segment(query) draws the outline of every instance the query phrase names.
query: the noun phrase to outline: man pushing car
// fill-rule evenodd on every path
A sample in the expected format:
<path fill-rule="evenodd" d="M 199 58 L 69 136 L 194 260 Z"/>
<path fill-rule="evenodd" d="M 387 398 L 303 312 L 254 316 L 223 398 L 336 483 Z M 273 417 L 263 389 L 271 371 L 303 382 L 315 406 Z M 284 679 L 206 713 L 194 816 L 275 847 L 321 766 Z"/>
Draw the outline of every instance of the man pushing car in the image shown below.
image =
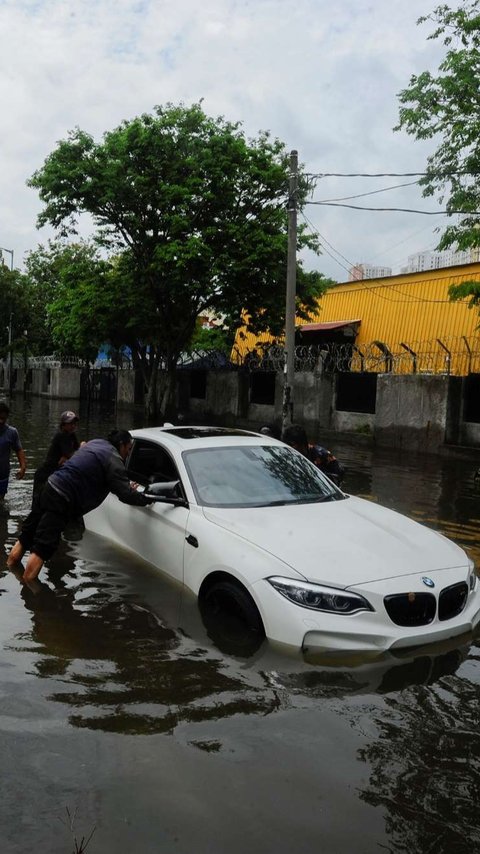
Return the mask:
<path fill-rule="evenodd" d="M 132 445 L 132 436 L 127 430 L 112 430 L 106 439 L 95 439 L 86 443 L 62 466 L 51 475 L 43 488 L 37 503 L 23 523 L 21 532 L 7 559 L 7 565 L 12 568 L 20 562 L 26 551 L 30 552 L 22 578 L 27 583 L 34 580 L 40 572 L 45 561 L 49 559 L 57 549 L 62 532 L 71 520 L 87 513 L 100 505 L 111 491 L 124 503 L 142 506 L 152 503 L 150 499 L 136 491 L 136 486 L 131 484 L 124 466 Z"/>

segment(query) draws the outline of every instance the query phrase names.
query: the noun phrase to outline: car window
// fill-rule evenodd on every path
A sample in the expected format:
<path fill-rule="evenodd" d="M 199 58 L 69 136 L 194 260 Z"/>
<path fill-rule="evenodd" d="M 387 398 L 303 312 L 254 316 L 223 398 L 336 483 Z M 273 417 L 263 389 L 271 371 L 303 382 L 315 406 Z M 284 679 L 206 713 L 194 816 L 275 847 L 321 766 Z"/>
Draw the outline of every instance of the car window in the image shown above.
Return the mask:
<path fill-rule="evenodd" d="M 264 446 L 252 445 L 201 449 L 183 452 L 183 456 L 198 503 L 206 506 L 241 507 L 297 503 L 310 503 L 343 498 L 343 494 L 311 463 L 299 453 L 286 446 Z"/>
<path fill-rule="evenodd" d="M 152 483 L 180 480 L 178 470 L 170 454 L 158 444 L 141 439 L 135 439 L 127 464 L 127 471 L 130 478 L 145 486 Z"/>

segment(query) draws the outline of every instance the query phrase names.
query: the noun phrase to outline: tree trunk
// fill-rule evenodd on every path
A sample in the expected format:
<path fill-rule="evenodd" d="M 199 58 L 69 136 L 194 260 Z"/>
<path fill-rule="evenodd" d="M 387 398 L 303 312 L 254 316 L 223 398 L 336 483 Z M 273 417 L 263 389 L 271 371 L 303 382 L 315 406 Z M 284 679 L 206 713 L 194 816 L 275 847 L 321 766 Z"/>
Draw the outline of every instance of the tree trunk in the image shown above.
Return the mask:
<path fill-rule="evenodd" d="M 147 390 L 145 396 L 145 415 L 147 425 L 153 424 L 158 418 L 157 386 L 158 384 L 158 358 L 157 354 L 154 354 L 151 362 L 147 385 Z"/>
<path fill-rule="evenodd" d="M 176 370 L 178 355 L 170 357 L 167 362 L 168 367 L 165 371 L 159 369 L 160 355 L 156 352 L 149 366 L 149 372 L 145 397 L 145 415 L 147 424 L 159 423 L 165 420 L 173 420 L 177 415 L 176 392 Z"/>
<path fill-rule="evenodd" d="M 145 397 L 145 409 L 146 425 L 153 425 L 158 419 L 158 410 L 156 390 L 156 383 L 154 384 L 151 377 Z"/>

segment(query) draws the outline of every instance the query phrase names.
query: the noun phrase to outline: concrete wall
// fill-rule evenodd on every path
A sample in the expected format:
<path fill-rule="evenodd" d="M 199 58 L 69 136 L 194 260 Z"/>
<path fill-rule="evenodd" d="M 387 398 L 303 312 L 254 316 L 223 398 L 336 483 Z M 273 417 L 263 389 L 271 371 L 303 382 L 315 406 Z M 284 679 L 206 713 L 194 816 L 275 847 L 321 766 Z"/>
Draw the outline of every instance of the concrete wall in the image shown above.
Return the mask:
<path fill-rule="evenodd" d="M 233 419 L 248 417 L 246 411 L 248 407 L 248 374 L 235 371 L 208 371 L 206 379 L 206 392 L 204 398 L 190 397 L 190 382 L 192 371 L 183 370 L 179 372 L 177 386 L 177 398 L 178 410 L 183 413 L 194 414 L 203 419 L 209 415 L 214 416 L 219 419 L 228 421 Z"/>
<path fill-rule="evenodd" d="M 449 386 L 450 377 L 446 375 L 401 375 L 381 374 L 378 378 L 374 435 L 377 443 L 391 447 L 406 447 L 423 452 L 435 452 L 446 440 Z"/>
<path fill-rule="evenodd" d="M 135 394 L 135 371 L 131 370 L 119 370 L 118 373 L 117 398 L 117 404 L 120 405 L 130 406 L 134 404 Z"/>
<path fill-rule="evenodd" d="M 375 414 L 339 411 L 335 410 L 335 377 L 321 372 L 302 372 L 295 375 L 294 420 L 303 424 L 310 438 L 320 437 L 327 432 L 347 434 L 370 434 L 378 445 L 407 448 L 425 453 L 437 453 L 446 443 L 480 448 L 480 424 L 463 421 L 464 379 L 445 375 L 404 375 L 378 374 Z M 190 398 L 190 371 L 184 370 L 178 374 L 178 409 L 186 420 L 212 421 L 216 423 L 235 424 L 257 428 L 266 423 L 282 421 L 283 373 L 276 375 L 274 401 L 271 405 L 250 402 L 250 374 L 245 371 L 209 371 L 206 375 L 205 398 Z M 76 368 L 56 368 L 34 367 L 26 393 L 76 400 L 80 398 L 80 370 Z M 133 404 L 135 385 L 134 371 L 119 371 L 118 404 L 126 407 Z M 23 369 L 16 368 L 15 391 L 23 391 Z"/>
<path fill-rule="evenodd" d="M 80 396 L 80 382 L 81 372 L 80 368 L 36 367 L 27 370 L 27 381 L 25 387 L 25 367 L 16 367 L 14 371 L 13 392 L 25 392 L 38 396 L 45 396 L 53 398 L 61 398 L 79 400 Z"/>
<path fill-rule="evenodd" d="M 469 446 L 476 446 L 480 447 L 480 423 L 464 422 L 461 424 L 459 444 Z"/>
<path fill-rule="evenodd" d="M 81 370 L 78 368 L 52 368 L 50 372 L 50 383 L 49 396 L 53 398 L 71 398 L 77 400 L 80 398 L 80 386 Z"/>
<path fill-rule="evenodd" d="M 331 429 L 337 432 L 368 433 L 373 434 L 375 426 L 375 414 L 339 411 L 334 411 L 332 417 Z"/>
<path fill-rule="evenodd" d="M 378 445 L 406 448 L 425 453 L 436 453 L 447 442 L 462 443 L 480 447 L 480 425 L 461 423 L 461 378 L 444 375 L 402 375 L 380 374 L 377 381 L 376 414 L 339 411 L 335 410 L 335 381 L 333 376 L 319 373 L 296 373 L 295 381 L 294 420 L 302 423 L 310 437 L 317 437 L 327 432 L 339 433 L 370 434 Z M 274 404 L 266 406 L 248 402 L 244 417 L 246 422 L 258 427 L 262 424 L 282 420 L 283 375 L 279 374 L 277 378 Z M 233 402 L 223 412 L 234 413 L 235 409 Z M 237 408 L 236 412 L 241 415 L 241 409 Z"/>

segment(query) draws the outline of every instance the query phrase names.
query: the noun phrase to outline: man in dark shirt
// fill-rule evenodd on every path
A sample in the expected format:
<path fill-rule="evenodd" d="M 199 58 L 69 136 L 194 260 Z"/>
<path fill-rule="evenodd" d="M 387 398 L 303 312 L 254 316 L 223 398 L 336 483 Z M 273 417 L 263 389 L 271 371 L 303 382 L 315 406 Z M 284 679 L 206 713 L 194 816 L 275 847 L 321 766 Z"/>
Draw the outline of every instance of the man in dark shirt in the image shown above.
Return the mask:
<path fill-rule="evenodd" d="M 62 532 L 70 521 L 99 506 L 111 491 L 124 503 L 140 506 L 145 506 L 152 502 L 131 485 L 124 464 L 132 445 L 132 435 L 126 430 L 112 430 L 107 439 L 95 439 L 86 443 L 62 466 L 50 475 L 29 515 L 24 521 L 21 532 L 7 559 L 7 565 L 13 567 L 20 561 L 26 551 L 31 551 L 22 578 L 27 583 L 33 581 L 38 575 L 45 561 L 51 557 L 58 546 Z"/>
<path fill-rule="evenodd" d="M 52 473 L 67 461 L 80 446 L 80 443 L 76 434 L 79 419 L 75 412 L 68 410 L 61 414 L 60 419 L 59 427 L 53 437 L 47 452 L 46 457 L 42 465 L 38 467 L 34 474 L 33 493 L 32 499 L 34 503 L 38 498 L 42 488 Z"/>

